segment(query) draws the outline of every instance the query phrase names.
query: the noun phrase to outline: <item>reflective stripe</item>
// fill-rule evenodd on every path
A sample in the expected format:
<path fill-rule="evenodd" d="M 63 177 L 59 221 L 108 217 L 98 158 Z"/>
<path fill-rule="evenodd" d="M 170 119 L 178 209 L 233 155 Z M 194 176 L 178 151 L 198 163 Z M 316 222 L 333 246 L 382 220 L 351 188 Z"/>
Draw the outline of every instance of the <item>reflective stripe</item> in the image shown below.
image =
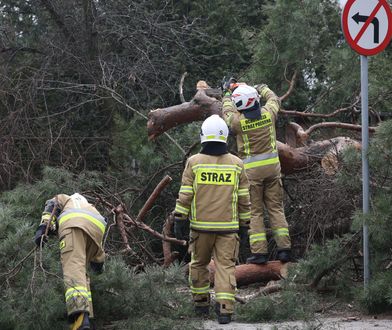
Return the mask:
<path fill-rule="evenodd" d="M 106 222 L 103 217 L 97 214 L 83 210 L 79 210 L 75 211 L 74 209 L 70 209 L 63 213 L 61 215 L 59 219 L 59 225 L 60 225 L 66 221 L 73 218 L 82 218 L 87 220 L 91 222 L 97 226 L 103 234 L 105 232 Z"/>
<path fill-rule="evenodd" d="M 229 300 L 234 301 L 235 299 L 235 294 L 231 293 L 221 292 L 217 293 L 216 292 L 215 299 L 218 300 Z"/>
<path fill-rule="evenodd" d="M 77 209 L 68 209 L 68 210 L 62 213 L 59 219 L 59 221 L 62 217 L 67 215 L 71 213 L 80 213 L 88 215 L 95 218 L 96 219 L 106 226 L 106 222 L 104 217 L 99 214 L 85 210 Z"/>
<path fill-rule="evenodd" d="M 180 191 L 178 192 L 183 193 L 193 193 L 193 187 L 191 186 L 181 186 L 180 189 Z"/>
<path fill-rule="evenodd" d="M 224 111 L 224 109 L 222 110 L 225 118 L 224 119 L 227 125 L 230 127 L 233 119 L 234 119 L 233 113 L 228 111 Z M 225 106 L 225 100 L 223 103 L 223 109 Z"/>
<path fill-rule="evenodd" d="M 254 243 L 258 241 L 266 241 L 266 233 L 259 233 L 257 234 L 253 234 L 249 235 L 249 241 L 250 243 Z"/>
<path fill-rule="evenodd" d="M 51 216 L 49 213 L 46 213 L 42 215 L 41 219 L 44 220 L 49 220 Z"/>
<path fill-rule="evenodd" d="M 51 220 L 51 225 L 55 225 L 56 221 L 56 219 L 57 219 L 55 215 L 54 214 L 52 220 L 51 217 L 51 213 L 45 212 L 43 212 L 41 219 L 41 224 L 45 224 L 49 223 L 49 220 Z"/>
<path fill-rule="evenodd" d="M 182 214 L 188 215 L 189 211 L 189 208 L 186 208 L 178 204 L 176 204 L 175 211 L 176 212 L 178 212 Z"/>
<path fill-rule="evenodd" d="M 88 288 L 81 286 L 76 286 L 78 287 L 73 287 L 68 289 L 65 293 L 65 300 L 66 302 L 70 299 L 74 297 L 81 296 L 87 299 L 87 300 L 91 299 L 91 292 L 86 289 Z M 89 294 L 90 292 L 90 296 Z"/>
<path fill-rule="evenodd" d="M 243 134 L 242 137 L 244 144 L 244 153 L 246 157 L 249 157 L 250 155 L 250 146 L 249 139 L 247 134 Z"/>
<path fill-rule="evenodd" d="M 274 158 L 258 161 L 253 162 L 244 164 L 244 168 L 247 169 L 256 168 L 254 167 L 264 166 L 272 164 L 276 164 L 279 163 L 279 157 L 275 157 L 277 158 Z"/>
<path fill-rule="evenodd" d="M 232 222 L 238 222 L 238 189 L 239 181 L 239 177 L 238 174 L 235 178 L 235 186 L 232 193 Z"/>
<path fill-rule="evenodd" d="M 204 222 L 192 220 L 190 222 L 191 228 L 198 229 L 238 229 L 239 225 L 238 221 L 226 222 Z"/>
<path fill-rule="evenodd" d="M 198 288 L 191 286 L 190 287 L 192 293 L 195 294 L 208 294 L 210 289 L 210 285 L 207 285 L 207 286 L 199 288 Z"/>
<path fill-rule="evenodd" d="M 208 135 L 207 137 L 206 135 L 206 140 L 218 139 L 219 140 L 225 141 L 228 139 L 224 136 Z"/>
<path fill-rule="evenodd" d="M 260 154 L 253 156 L 244 158 L 243 161 L 244 164 L 250 163 L 263 160 L 272 159 L 278 157 L 278 153 L 274 152 L 275 153 L 268 153 Z"/>
<path fill-rule="evenodd" d="M 275 135 L 274 126 L 271 126 L 270 128 L 270 132 L 271 144 L 272 150 L 276 151 L 276 140 Z"/>
<path fill-rule="evenodd" d="M 288 228 L 273 228 L 274 235 L 279 237 L 280 236 L 289 236 L 289 232 Z"/>
<path fill-rule="evenodd" d="M 88 301 L 92 301 L 92 298 L 91 291 L 88 291 Z"/>
<path fill-rule="evenodd" d="M 246 196 L 250 195 L 249 193 L 249 189 L 245 188 L 241 188 L 243 189 L 239 189 L 238 192 L 238 196 Z"/>
<path fill-rule="evenodd" d="M 238 172 L 239 174 L 242 170 L 241 167 L 237 165 L 231 165 L 221 164 L 223 165 L 217 164 L 198 164 L 191 167 L 194 172 L 197 171 L 199 169 L 207 169 L 205 168 L 212 169 L 220 169 L 224 170 L 225 169 L 230 170 L 234 170 Z"/>
<path fill-rule="evenodd" d="M 246 220 L 251 218 L 251 212 L 246 212 L 244 213 L 239 213 L 239 218 L 242 220 Z"/>

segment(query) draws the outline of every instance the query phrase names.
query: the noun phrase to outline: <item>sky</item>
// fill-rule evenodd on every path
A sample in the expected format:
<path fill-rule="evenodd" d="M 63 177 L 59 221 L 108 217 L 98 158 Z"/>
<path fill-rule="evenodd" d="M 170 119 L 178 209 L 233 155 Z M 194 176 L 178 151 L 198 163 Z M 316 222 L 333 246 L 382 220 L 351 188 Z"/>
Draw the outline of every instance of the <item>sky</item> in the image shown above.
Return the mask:
<path fill-rule="evenodd" d="M 343 8 L 344 4 L 348 1 L 346 0 L 339 0 L 340 3 Z"/>

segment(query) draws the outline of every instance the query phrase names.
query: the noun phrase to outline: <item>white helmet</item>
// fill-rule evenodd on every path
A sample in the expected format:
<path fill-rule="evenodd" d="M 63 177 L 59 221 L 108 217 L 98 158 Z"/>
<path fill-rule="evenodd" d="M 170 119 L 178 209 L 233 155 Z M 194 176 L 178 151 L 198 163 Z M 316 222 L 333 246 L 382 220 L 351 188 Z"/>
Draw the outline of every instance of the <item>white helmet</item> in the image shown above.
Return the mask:
<path fill-rule="evenodd" d="M 74 194 L 70 196 L 70 198 L 74 204 L 74 207 L 78 208 L 82 208 L 88 205 L 88 202 L 86 198 L 82 195 L 78 193 L 74 193 Z"/>
<path fill-rule="evenodd" d="M 240 111 L 248 109 L 254 106 L 257 101 L 259 104 L 259 95 L 256 89 L 250 86 L 246 85 L 239 85 L 233 92 L 232 96 L 232 100 L 233 100 L 238 110 Z"/>
<path fill-rule="evenodd" d="M 226 143 L 228 135 L 228 128 L 225 122 L 222 118 L 217 115 L 212 115 L 203 122 L 200 135 L 201 143 L 208 142 L 214 142 L 212 141 Z"/>

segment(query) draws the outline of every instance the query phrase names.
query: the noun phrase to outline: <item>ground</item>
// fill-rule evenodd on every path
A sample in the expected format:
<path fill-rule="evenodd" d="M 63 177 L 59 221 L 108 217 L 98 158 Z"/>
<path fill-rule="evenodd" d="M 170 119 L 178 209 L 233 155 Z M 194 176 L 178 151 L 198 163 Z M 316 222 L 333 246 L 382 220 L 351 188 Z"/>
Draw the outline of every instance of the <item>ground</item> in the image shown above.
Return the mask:
<path fill-rule="evenodd" d="M 210 319 L 203 322 L 203 329 L 221 330 L 336 330 L 365 330 L 369 329 L 386 330 L 392 330 L 392 313 L 374 316 L 366 315 L 355 306 L 354 302 L 350 303 L 336 300 L 330 297 L 321 297 L 321 302 L 324 307 L 322 312 L 315 314 L 315 318 L 311 321 L 264 322 L 256 323 L 245 323 L 234 321 L 227 325 L 219 325 L 212 314 Z M 240 289 L 238 293 L 239 297 L 245 297 L 254 291 L 256 284 L 249 287 Z"/>
<path fill-rule="evenodd" d="M 333 330 L 337 329 L 342 330 L 365 330 L 369 329 L 386 330 L 392 330 L 392 319 L 380 319 L 349 317 L 344 318 L 338 317 L 321 317 L 311 322 L 307 322 L 295 321 L 279 323 L 258 323 L 254 324 L 233 322 L 227 325 L 221 325 L 214 321 L 209 320 L 203 323 L 204 329 L 225 330 L 295 330 Z"/>

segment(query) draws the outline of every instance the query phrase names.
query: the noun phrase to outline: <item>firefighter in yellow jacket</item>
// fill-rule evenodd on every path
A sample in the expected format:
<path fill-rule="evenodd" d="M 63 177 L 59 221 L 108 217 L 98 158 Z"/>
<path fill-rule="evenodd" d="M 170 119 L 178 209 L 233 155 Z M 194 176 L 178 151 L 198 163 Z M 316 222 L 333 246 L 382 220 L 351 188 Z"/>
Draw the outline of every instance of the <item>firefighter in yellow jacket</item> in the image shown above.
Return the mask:
<path fill-rule="evenodd" d="M 81 330 L 90 329 L 90 320 L 93 316 L 92 298 L 90 288 L 89 278 L 86 272 L 87 266 L 90 264 L 91 269 L 98 273 L 102 272 L 105 257 L 102 245 L 102 241 L 105 230 L 106 224 L 105 218 L 98 212 L 96 208 L 87 201 L 85 197 L 77 193 L 70 196 L 65 194 L 60 194 L 47 201 L 42 216 L 41 223 L 35 235 L 35 241 L 38 246 L 44 245 L 46 239 L 45 234 L 47 225 L 49 234 L 58 232 L 61 257 L 65 289 L 65 300 L 69 319 L 72 324 L 71 330 Z"/>
<path fill-rule="evenodd" d="M 182 239 L 186 236 L 187 221 L 189 217 L 191 231 L 190 235 L 189 250 L 191 256 L 189 280 L 196 313 L 200 315 L 209 314 L 210 296 L 210 286 L 208 265 L 212 257 L 216 265 L 215 282 L 215 297 L 216 303 L 215 310 L 217 314 L 219 323 L 229 323 L 234 310 L 234 298 L 236 287 L 234 271 L 239 248 L 239 226 L 248 227 L 250 218 L 249 187 L 242 161 L 227 151 L 227 144 L 228 128 L 223 119 L 216 115 L 212 115 L 203 122 L 201 130 L 201 138 L 202 148 L 201 152 L 189 158 L 183 173 L 181 186 L 174 213 L 175 217 L 174 230 L 177 239 Z"/>
<path fill-rule="evenodd" d="M 281 177 L 281 170 L 276 141 L 275 124 L 280 107 L 280 100 L 267 85 L 260 85 L 256 88 L 243 84 L 239 84 L 234 80 L 230 80 L 224 87 L 225 93 L 223 99 L 223 112 L 225 120 L 236 138 L 239 157 L 243 160 L 250 185 L 251 209 L 251 218 L 249 234 L 249 239 L 252 255 L 247 259 L 247 263 L 263 264 L 268 261 L 268 249 L 266 233 L 263 216 L 264 205 L 268 213 L 270 225 L 272 229 L 277 247 L 277 259 L 283 262 L 291 260 L 291 244 L 287 222 L 285 218 L 283 204 L 283 193 Z M 260 106 L 260 97 L 265 101 L 264 107 Z"/>

